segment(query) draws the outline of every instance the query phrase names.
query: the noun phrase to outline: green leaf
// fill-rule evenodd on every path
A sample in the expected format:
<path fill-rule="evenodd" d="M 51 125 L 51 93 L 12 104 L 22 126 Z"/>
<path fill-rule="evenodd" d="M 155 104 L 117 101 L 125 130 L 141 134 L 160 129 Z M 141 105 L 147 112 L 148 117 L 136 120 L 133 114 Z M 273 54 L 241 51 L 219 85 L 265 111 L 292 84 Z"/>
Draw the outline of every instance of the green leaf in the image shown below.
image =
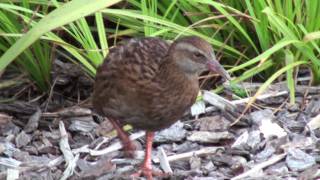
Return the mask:
<path fill-rule="evenodd" d="M 28 47 L 38 39 L 42 35 L 54 29 L 76 20 L 82 17 L 84 17 L 97 11 L 121 1 L 122 0 L 73 0 L 56 9 L 39 21 L 39 23 L 34 26 L 30 31 L 21 38 L 2 55 L 0 59 L 0 71 L 2 70 L 9 64 Z"/>

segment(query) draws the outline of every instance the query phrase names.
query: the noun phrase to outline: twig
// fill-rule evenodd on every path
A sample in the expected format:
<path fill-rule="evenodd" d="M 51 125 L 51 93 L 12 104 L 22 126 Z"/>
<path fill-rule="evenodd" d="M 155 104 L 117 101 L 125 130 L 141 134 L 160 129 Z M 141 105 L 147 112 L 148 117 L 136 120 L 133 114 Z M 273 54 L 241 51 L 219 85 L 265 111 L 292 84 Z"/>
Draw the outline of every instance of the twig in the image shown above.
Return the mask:
<path fill-rule="evenodd" d="M 61 164 L 64 160 L 63 156 L 60 156 L 52 160 L 48 163 L 48 167 L 51 168 L 52 168 Z"/>
<path fill-rule="evenodd" d="M 230 109 L 235 109 L 237 104 L 238 105 L 248 103 L 251 97 L 238 100 L 229 101 L 209 91 L 204 91 L 204 93 L 203 98 L 211 104 L 222 110 L 226 110 L 226 106 L 227 107 Z M 269 93 L 263 94 L 257 97 L 257 100 L 262 100 L 267 99 L 273 97 L 277 97 L 285 95 L 289 94 L 288 93 L 288 91 L 279 91 L 281 92 Z M 206 107 L 206 112 L 210 112 L 215 110 L 215 108 L 213 107 L 208 107 L 207 109 Z"/>
<path fill-rule="evenodd" d="M 88 153 L 92 156 L 98 156 L 110 153 L 118 150 L 122 148 L 123 147 L 121 143 L 122 142 L 117 142 L 113 144 L 104 149 L 100 150 L 89 149 L 88 146 L 89 145 L 86 145 L 77 149 L 73 149 L 72 152 L 75 153 Z M 141 131 L 130 135 L 129 139 L 132 140 L 132 141 L 142 137 L 145 135 L 145 132 Z"/>
<path fill-rule="evenodd" d="M 274 93 L 264 94 L 257 97 L 256 100 L 260 100 L 267 99 L 267 98 L 280 96 L 288 94 L 288 91 L 282 91 L 280 92 Z M 238 123 L 247 111 L 249 109 L 248 105 L 243 112 L 241 114 L 234 122 L 229 125 L 232 126 Z M 250 101 L 251 98 L 252 100 L 252 97 L 248 98 L 246 98 L 241 100 L 237 100 L 242 102 L 243 100 L 246 103 Z"/>
<path fill-rule="evenodd" d="M 122 142 L 117 142 L 113 144 L 106 148 L 102 150 L 91 150 L 89 151 L 90 155 L 95 156 L 97 156 L 113 152 L 118 150 L 122 148 L 123 147 L 121 143 Z M 130 140 L 132 140 L 132 141 L 142 137 L 145 136 L 145 132 L 138 132 L 129 136 Z"/>
<path fill-rule="evenodd" d="M 288 91 L 281 91 L 279 92 L 271 93 L 263 94 L 257 97 L 257 100 L 262 100 L 267 99 L 273 97 L 277 97 L 285 95 L 289 94 L 288 93 Z M 238 100 L 232 101 L 230 102 L 235 105 L 242 104 L 249 102 L 249 101 L 251 97 L 242 99 Z"/>
<path fill-rule="evenodd" d="M 47 99 L 47 101 L 45 105 L 44 112 L 46 112 L 50 102 L 53 95 L 53 91 L 57 81 L 57 78 L 54 79 L 56 80 L 54 80 L 52 85 L 51 86 L 49 93 L 49 95 Z"/>
<path fill-rule="evenodd" d="M 92 115 L 92 111 L 88 108 L 84 108 L 77 106 L 73 106 L 71 107 L 65 108 L 62 110 L 55 112 L 45 112 L 41 114 L 42 117 L 49 118 L 67 117 L 75 117 L 90 116 Z"/>
<path fill-rule="evenodd" d="M 256 165 L 256 166 L 249 170 L 237 176 L 232 178 L 231 180 L 236 180 L 250 176 L 250 175 L 255 173 L 260 170 L 269 166 L 276 163 L 281 160 L 286 156 L 286 153 L 284 153 L 273 157 L 270 159 L 266 161 Z"/>
<path fill-rule="evenodd" d="M 217 147 L 206 147 L 202 149 L 195 151 L 188 152 L 186 153 L 178 154 L 166 157 L 168 158 L 166 159 L 170 162 L 181 160 L 183 160 L 188 159 L 194 155 L 199 156 L 201 156 L 215 154 L 220 150 L 224 151 L 224 147 L 220 147 L 221 146 Z M 159 158 L 155 158 L 157 159 L 153 159 L 153 160 L 155 163 L 159 163 L 160 162 Z"/>
<path fill-rule="evenodd" d="M 97 145 L 94 149 L 95 150 L 99 149 L 103 144 L 110 141 L 110 138 L 103 137 L 102 141 L 99 143 Z"/>

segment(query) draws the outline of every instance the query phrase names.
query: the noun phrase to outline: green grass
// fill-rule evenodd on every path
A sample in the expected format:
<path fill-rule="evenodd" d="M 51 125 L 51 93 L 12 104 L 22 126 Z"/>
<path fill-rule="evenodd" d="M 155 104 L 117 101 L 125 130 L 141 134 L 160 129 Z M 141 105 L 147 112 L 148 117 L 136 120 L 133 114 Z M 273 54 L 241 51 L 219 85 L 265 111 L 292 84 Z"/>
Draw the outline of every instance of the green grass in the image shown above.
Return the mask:
<path fill-rule="evenodd" d="M 37 41 L 42 35 L 53 42 L 58 43 L 83 64 L 88 72 L 93 75 L 95 72 L 95 67 L 103 60 L 103 56 L 88 50 L 97 50 L 97 46 L 93 38 L 89 27 L 86 21 L 83 17 L 93 13 L 100 9 L 111 5 L 120 1 L 120 0 L 107 1 L 97 0 L 93 1 L 89 0 L 76 0 L 62 5 L 55 1 L 52 1 L 57 8 L 47 15 L 38 14 L 29 9 L 28 1 L 22 1 L 18 6 L 9 2 L 10 3 L 0 3 L 1 12 L 0 17 L 3 21 L 3 27 L 0 28 L 1 36 L 5 39 L 1 44 L 1 49 L 4 53 L 0 59 L 0 71 L 2 70 L 14 60 L 28 72 L 33 80 L 35 80 L 39 88 L 44 91 L 49 89 L 48 80 L 50 77 L 51 64 L 49 56 L 51 56 L 51 50 L 49 46 L 44 44 L 40 44 Z M 74 36 L 86 51 L 86 53 L 80 54 L 73 46 L 66 43 L 54 33 L 49 32 L 59 27 L 76 20 L 79 20 L 74 23 L 69 24 L 69 29 L 65 29 L 69 34 Z M 30 30 L 25 34 L 20 30 L 24 28 L 20 26 L 19 21 L 21 18 L 23 22 L 30 24 Z M 8 33 L 21 33 L 21 38 L 15 39 L 8 37 Z M 29 17 L 32 16 L 41 17 L 40 21 L 38 22 Z M 105 49 L 107 44 L 102 44 Z M 100 30 L 104 27 L 99 27 Z M 106 41 L 101 39 L 101 41 L 107 42 Z M 45 40 L 43 43 L 48 43 Z M 8 18 L 13 17 L 12 20 Z M 98 14 L 97 21 L 99 18 Z"/>
<path fill-rule="evenodd" d="M 35 81 L 41 91 L 46 91 L 50 84 L 50 76 L 52 53 L 52 46 L 50 42 L 46 41 L 41 41 L 37 40 L 26 50 L 22 52 L 20 56 L 16 59 L 15 64 L 18 64 L 17 68 L 22 69 L 20 70 L 28 72 L 30 78 Z M 0 52 L 3 54 L 20 38 L 19 35 L 29 30 L 32 26 L 29 21 L 35 17 L 37 13 L 34 13 L 28 9 L 30 6 L 27 1 L 23 1 L 20 7 L 8 4 L 0 4 L 0 21 L 3 23 L 0 23 L 0 35 L 4 38 L 0 38 Z M 14 34 L 18 36 L 9 36 Z M 0 63 L 4 63 L 3 59 Z M 18 13 L 19 10 L 22 13 Z M 22 19 L 27 21 L 20 20 Z"/>
<path fill-rule="evenodd" d="M 22 18 L 24 22 L 29 22 L 29 30 L 26 35 L 17 30 L 21 27 L 7 28 L 0 27 L 1 35 L 6 41 L 0 39 L 0 50 L 5 53 L 0 59 L 0 71 L 14 60 L 35 79 L 39 87 L 48 86 L 49 78 L 51 49 L 49 45 L 53 43 L 63 48 L 75 62 L 80 64 L 90 75 L 94 76 L 96 67 L 101 63 L 108 52 L 108 48 L 123 37 L 152 36 L 158 36 L 169 40 L 173 40 L 183 35 L 194 35 L 202 37 L 210 42 L 219 55 L 223 55 L 221 61 L 236 78 L 232 81 L 236 83 L 252 78 L 256 80 L 270 83 L 275 80 L 274 75 L 282 75 L 286 78 L 288 88 L 290 92 L 290 102 L 294 103 L 296 76 L 297 70 L 302 66 L 309 67 L 312 71 L 314 85 L 320 83 L 320 63 L 319 59 L 320 17 L 320 0 L 285 0 L 281 1 L 275 0 L 261 0 L 257 1 L 249 0 L 238 1 L 232 0 L 215 1 L 211 0 L 181 0 L 163 1 L 141 0 L 128 0 L 127 7 L 109 6 L 120 1 L 92 1 L 88 4 L 89 0 L 76 0 L 62 4 L 55 1 L 35 0 L 28 3 L 26 1 L 13 3 L 0 3 L 0 18 L 5 20 L 7 27 L 11 23 L 17 24 L 17 17 Z M 74 39 L 77 45 L 71 44 L 57 34 L 53 30 L 59 27 Z M 90 24 L 85 16 L 91 16 L 94 20 L 94 24 Z M 40 6 L 38 14 L 31 11 L 38 6 Z M 13 34 L 18 34 L 22 37 L 9 37 Z M 39 62 L 31 59 L 38 55 Z M 14 13 L 16 19 L 8 18 L 10 13 L 11 18 Z M 39 69 L 38 72 L 32 74 L 33 69 Z M 30 58 L 21 58 L 25 56 Z"/>

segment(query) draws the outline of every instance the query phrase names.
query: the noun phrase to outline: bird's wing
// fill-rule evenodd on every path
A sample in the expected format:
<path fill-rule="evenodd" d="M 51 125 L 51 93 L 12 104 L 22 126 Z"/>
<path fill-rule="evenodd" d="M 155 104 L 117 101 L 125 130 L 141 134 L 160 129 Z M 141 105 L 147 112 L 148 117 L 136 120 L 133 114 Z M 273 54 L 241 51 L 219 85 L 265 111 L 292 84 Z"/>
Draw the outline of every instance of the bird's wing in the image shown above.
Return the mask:
<path fill-rule="evenodd" d="M 167 42 L 157 38 L 142 38 L 140 39 L 132 39 L 113 48 L 111 48 L 109 53 L 103 64 L 98 68 L 96 78 L 95 86 L 94 88 L 93 103 L 97 110 L 105 114 L 106 110 L 101 109 L 103 105 L 109 107 L 108 111 L 118 108 L 123 108 L 120 112 L 124 112 L 128 107 L 128 112 L 132 105 L 137 105 L 137 99 L 141 98 L 141 89 L 149 89 L 145 94 L 147 97 L 150 90 L 156 91 L 157 84 L 153 81 L 157 75 L 161 64 L 165 59 L 169 46 Z"/>
<path fill-rule="evenodd" d="M 101 75 L 105 77 L 109 77 L 114 79 L 127 81 L 128 85 L 132 83 L 143 83 L 152 80 L 157 74 L 159 70 L 159 67 L 167 53 L 169 47 L 168 43 L 163 40 L 156 38 L 141 38 L 139 39 L 130 39 L 127 43 L 123 43 L 116 47 L 111 49 L 108 56 L 100 68 L 98 69 L 97 76 Z"/>

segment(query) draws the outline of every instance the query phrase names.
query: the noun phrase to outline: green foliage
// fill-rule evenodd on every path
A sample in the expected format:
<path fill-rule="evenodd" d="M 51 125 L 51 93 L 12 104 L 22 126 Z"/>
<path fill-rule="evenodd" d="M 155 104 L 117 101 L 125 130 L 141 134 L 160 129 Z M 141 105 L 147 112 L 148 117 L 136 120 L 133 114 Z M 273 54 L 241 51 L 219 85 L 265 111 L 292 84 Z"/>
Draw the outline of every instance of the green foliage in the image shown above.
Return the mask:
<path fill-rule="evenodd" d="M 20 37 L 24 32 L 29 30 L 33 26 L 29 23 L 34 17 L 34 13 L 27 8 L 33 7 L 26 1 L 22 1 L 20 8 L 11 4 L 0 4 L 0 21 L 3 23 L 0 23 L 0 33 L 3 38 L 0 38 L 0 50 L 1 54 L 5 53 Z M 33 79 L 41 90 L 45 91 L 48 89 L 50 82 L 51 58 L 52 55 L 51 52 L 52 47 L 49 42 L 45 41 L 36 41 L 17 58 L 15 62 L 19 67 L 23 71 L 27 71 L 31 79 Z M 0 60 L 0 64 L 4 63 L 4 60 Z M 14 48 L 13 51 L 17 51 Z M 4 65 L 0 65 L 3 67 Z"/>
<path fill-rule="evenodd" d="M 50 31 L 54 29 L 78 19 L 76 22 L 69 25 L 69 29 L 64 28 L 69 34 L 76 38 L 79 43 L 87 50 L 88 48 L 97 50 L 97 46 L 92 36 L 90 28 L 83 17 L 103 8 L 119 2 L 121 0 L 94 0 L 77 0 L 66 3 L 61 6 L 57 1 L 52 1 L 57 8 L 45 16 L 43 14 L 34 12 L 28 8 L 32 8 L 27 0 L 25 0 L 16 5 L 10 2 L 6 3 L 0 3 L 0 18 L 4 20 L 3 27 L 1 27 L 0 31 L 5 40 L 0 45 L 4 53 L 0 59 L 0 71 L 2 70 L 14 60 L 16 59 L 19 65 L 23 67 L 30 74 L 31 78 L 35 80 L 38 86 L 42 90 L 47 90 L 50 74 L 50 68 L 51 64 L 49 56 L 51 55 L 51 49 L 47 42 L 35 42 L 42 37 L 56 43 L 58 43 L 72 55 L 78 59 L 86 68 L 89 73 L 94 74 L 95 72 L 95 68 L 91 63 L 95 65 L 99 64 L 103 59 L 102 55 L 88 51 L 83 56 L 77 50 Z M 30 30 L 25 34 L 20 31 L 24 28 L 20 25 L 19 18 L 21 18 L 23 23 L 30 24 Z M 22 36 L 18 40 L 10 38 L 11 32 Z M 30 16 L 41 17 L 40 21 L 38 23 L 34 18 L 30 18 Z M 101 39 L 99 41 L 104 43 L 102 47 L 106 47 L 105 40 Z M 100 26 L 99 26 L 98 32 L 105 28 Z M 42 9 L 47 10 L 46 5 L 43 5 Z M 99 21 L 99 14 L 97 17 L 97 21 Z M 14 17 L 11 15 L 17 15 Z"/>

